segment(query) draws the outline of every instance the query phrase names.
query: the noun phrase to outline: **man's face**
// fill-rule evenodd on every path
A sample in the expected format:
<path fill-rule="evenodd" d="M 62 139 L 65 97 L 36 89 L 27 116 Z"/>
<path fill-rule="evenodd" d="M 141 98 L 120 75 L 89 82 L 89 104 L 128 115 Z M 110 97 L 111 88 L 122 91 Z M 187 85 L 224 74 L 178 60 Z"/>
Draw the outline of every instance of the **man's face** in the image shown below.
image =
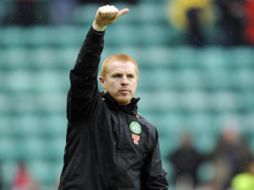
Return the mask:
<path fill-rule="evenodd" d="M 105 75 L 100 77 L 100 80 L 105 92 L 107 92 L 115 99 L 118 104 L 122 105 L 126 105 L 130 102 L 134 95 L 137 87 L 138 77 L 138 72 L 136 66 L 136 65 L 131 62 L 123 62 L 115 60 L 114 61 L 107 65 L 107 71 Z"/>

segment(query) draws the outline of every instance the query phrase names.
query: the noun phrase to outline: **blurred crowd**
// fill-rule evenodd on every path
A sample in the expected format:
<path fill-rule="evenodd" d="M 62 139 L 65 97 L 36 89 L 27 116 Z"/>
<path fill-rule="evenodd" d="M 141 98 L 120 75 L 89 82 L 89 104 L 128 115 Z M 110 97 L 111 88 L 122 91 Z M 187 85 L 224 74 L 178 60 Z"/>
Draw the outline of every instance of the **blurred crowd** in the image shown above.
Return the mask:
<path fill-rule="evenodd" d="M 24 162 L 20 161 L 17 166 L 16 176 L 15 174 L 13 181 L 11 185 L 11 190 L 40 190 L 40 185 L 33 178 L 29 173 L 27 170 L 26 166 Z"/>
<path fill-rule="evenodd" d="M 24 162 L 22 161 L 18 161 L 16 171 L 11 183 L 8 187 L 8 189 L 13 190 L 41 190 L 39 183 L 30 175 Z M 7 187 L 4 188 L 3 175 L 2 175 L 3 173 L 2 168 L 0 163 L 0 190 L 7 189 Z"/>
<path fill-rule="evenodd" d="M 207 44 L 207 41 L 209 41 L 206 36 L 206 30 L 214 30 L 211 26 L 219 28 L 216 34 L 220 44 L 227 47 L 234 46 L 250 45 L 254 45 L 254 0 L 170 0 L 168 8 L 168 13 L 171 24 L 176 27 L 184 31 L 186 36 L 186 43 L 193 46 L 197 47 L 201 47 Z"/>
<path fill-rule="evenodd" d="M 125 2 L 129 4 L 135 4 L 138 0 L 116 0 L 118 1 L 110 0 L 52 0 L 48 1 L 38 0 L 15 0 L 7 2 L 0 1 L 0 24 L 10 25 L 31 26 L 41 24 L 69 24 L 71 21 L 72 16 L 73 18 L 73 13 L 77 7 L 88 3 L 92 3 L 100 5 L 109 4 L 120 2 Z"/>
<path fill-rule="evenodd" d="M 250 148 L 249 142 L 240 131 L 239 127 L 235 125 L 227 125 L 223 126 L 218 138 L 217 142 L 212 150 L 207 153 L 202 152 L 196 147 L 192 136 L 190 132 L 183 132 L 180 145 L 176 149 L 169 153 L 167 157 L 168 163 L 172 166 L 173 174 L 172 179 L 170 179 L 170 184 L 174 185 L 176 190 L 191 190 L 195 189 L 210 190 L 254 190 L 254 153 Z M 203 167 L 208 165 L 207 169 L 200 172 Z M 198 139 L 194 140 L 198 141 Z"/>
<path fill-rule="evenodd" d="M 28 165 L 28 161 L 22 160 L 22 159 L 16 161 L 14 174 L 12 175 L 10 180 L 9 178 L 8 181 L 4 175 L 4 171 L 6 172 L 1 165 L 1 161 L 0 164 L 0 190 L 56 190 L 58 187 L 58 182 L 59 178 L 55 179 L 55 183 L 50 185 L 51 186 L 47 186 L 41 182 L 38 178 L 33 175 L 32 174 Z"/>
<path fill-rule="evenodd" d="M 195 47 L 204 47 L 211 39 L 205 34 L 214 32 L 218 40 L 218 44 L 229 47 L 231 46 L 254 45 L 254 0 L 169 0 L 167 12 L 171 25 L 183 31 L 186 44 Z M 95 3 L 100 5 L 105 4 L 113 4 L 121 2 L 133 5 L 137 4 L 138 0 L 68 0 L 54 0 L 50 1 L 32 0 L 16 0 L 11 7 L 11 10 L 6 9 L 6 2 L 0 2 L 0 23 L 5 24 L 10 24 L 26 26 L 30 26 L 36 24 L 67 24 L 72 22 L 72 17 L 76 7 L 84 5 L 87 3 Z M 216 28 L 219 30 L 212 30 Z"/>

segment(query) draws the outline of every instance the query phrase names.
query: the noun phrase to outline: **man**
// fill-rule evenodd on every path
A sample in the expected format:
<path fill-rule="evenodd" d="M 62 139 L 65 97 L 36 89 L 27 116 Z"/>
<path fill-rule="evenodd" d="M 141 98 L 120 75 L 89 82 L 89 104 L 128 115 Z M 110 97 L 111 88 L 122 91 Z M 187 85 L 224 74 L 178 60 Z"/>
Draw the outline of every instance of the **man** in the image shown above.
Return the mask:
<path fill-rule="evenodd" d="M 246 163 L 245 164 L 246 166 L 245 171 L 244 171 L 240 173 L 235 175 L 232 180 L 231 187 L 232 189 L 237 190 L 253 190 L 254 188 L 254 160 L 253 158 L 249 158 L 251 159 Z"/>
<path fill-rule="evenodd" d="M 181 143 L 173 152 L 168 155 L 168 161 L 172 164 L 173 174 L 173 183 L 178 187 L 175 189 L 185 189 L 179 187 L 186 186 L 187 183 L 189 185 L 188 186 L 193 188 L 194 190 L 199 185 L 198 176 L 198 171 L 201 164 L 205 161 L 206 157 L 199 152 L 195 147 L 193 143 L 193 139 L 192 135 L 188 132 L 186 130 L 181 136 Z"/>
<path fill-rule="evenodd" d="M 137 103 L 139 99 L 133 98 L 136 90 L 138 78 L 138 69 L 136 61 L 128 55 L 123 54 L 119 54 L 108 57 L 103 63 L 100 81 L 104 90 L 103 94 L 98 92 L 97 74 L 100 57 L 103 47 L 103 41 L 104 31 L 107 26 L 120 17 L 128 12 L 128 9 L 119 10 L 113 6 L 103 6 L 98 9 L 92 26 L 80 51 L 74 68 L 70 74 L 71 87 L 69 91 L 67 103 L 67 115 L 68 121 L 67 138 L 67 142 L 65 150 L 64 165 L 60 181 L 59 190 L 167 190 L 166 174 L 162 168 L 161 163 L 157 131 L 154 126 L 147 121 L 137 113 Z"/>
<path fill-rule="evenodd" d="M 245 22 L 246 22 L 244 6 L 245 4 L 245 0 L 215 0 L 214 2 L 218 9 L 220 15 L 218 23 L 220 28 L 219 28 L 221 33 L 219 34 L 222 45 L 229 47 L 236 46 L 240 46 L 244 45 L 244 37 L 245 39 L 244 32 Z"/>

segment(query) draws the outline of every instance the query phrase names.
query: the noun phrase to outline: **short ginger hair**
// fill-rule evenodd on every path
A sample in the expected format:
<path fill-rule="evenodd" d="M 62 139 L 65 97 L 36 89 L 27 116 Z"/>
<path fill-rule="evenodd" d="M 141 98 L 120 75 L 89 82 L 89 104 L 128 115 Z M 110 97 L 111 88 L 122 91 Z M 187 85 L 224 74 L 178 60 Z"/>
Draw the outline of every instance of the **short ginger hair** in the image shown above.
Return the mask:
<path fill-rule="evenodd" d="M 101 72 L 101 76 L 104 77 L 105 77 L 107 72 L 107 68 L 109 64 L 115 61 L 119 61 L 125 63 L 129 62 L 134 64 L 136 68 L 137 72 L 138 75 L 138 65 L 135 59 L 130 56 L 126 54 L 113 54 L 113 55 L 106 57 L 102 64 Z"/>

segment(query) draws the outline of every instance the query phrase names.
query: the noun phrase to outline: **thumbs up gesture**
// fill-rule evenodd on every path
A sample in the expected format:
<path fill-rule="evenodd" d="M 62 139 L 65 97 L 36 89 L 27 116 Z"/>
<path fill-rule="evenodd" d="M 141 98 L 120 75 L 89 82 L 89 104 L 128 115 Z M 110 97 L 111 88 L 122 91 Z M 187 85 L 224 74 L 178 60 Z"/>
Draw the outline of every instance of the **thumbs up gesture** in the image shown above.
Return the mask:
<path fill-rule="evenodd" d="M 104 31 L 107 25 L 111 24 L 112 23 L 118 19 L 120 17 L 125 14 L 129 12 L 129 10 L 130 9 L 126 8 L 119 10 L 114 6 L 107 5 L 99 8 L 98 9 L 96 13 L 95 18 L 93 22 L 93 28 L 96 30 L 100 31 Z"/>

